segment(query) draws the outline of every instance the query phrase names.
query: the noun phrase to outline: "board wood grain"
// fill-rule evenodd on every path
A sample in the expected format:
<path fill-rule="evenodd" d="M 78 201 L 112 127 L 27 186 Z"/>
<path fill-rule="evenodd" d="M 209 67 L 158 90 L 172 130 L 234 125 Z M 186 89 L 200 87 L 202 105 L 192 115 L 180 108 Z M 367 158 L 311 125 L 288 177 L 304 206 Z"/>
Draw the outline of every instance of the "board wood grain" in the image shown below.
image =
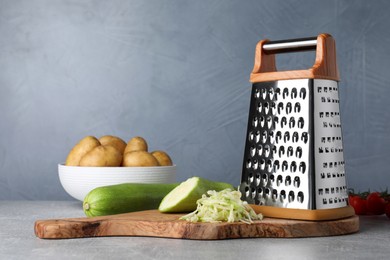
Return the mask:
<path fill-rule="evenodd" d="M 249 224 L 239 222 L 231 223 L 222 222 L 218 223 L 193 223 L 178 219 L 183 214 L 165 214 L 161 213 L 157 210 L 149 210 L 101 217 L 85 218 L 77 218 L 36 220 L 34 229 L 37 237 L 47 239 L 60 239 L 111 236 L 133 236 L 156 237 L 188 239 L 201 240 L 212 240 L 242 238 L 291 238 L 324 236 L 343 235 L 357 232 L 359 229 L 359 218 L 356 216 L 337 220 L 321 221 L 311 221 L 265 218 L 259 221 Z"/>

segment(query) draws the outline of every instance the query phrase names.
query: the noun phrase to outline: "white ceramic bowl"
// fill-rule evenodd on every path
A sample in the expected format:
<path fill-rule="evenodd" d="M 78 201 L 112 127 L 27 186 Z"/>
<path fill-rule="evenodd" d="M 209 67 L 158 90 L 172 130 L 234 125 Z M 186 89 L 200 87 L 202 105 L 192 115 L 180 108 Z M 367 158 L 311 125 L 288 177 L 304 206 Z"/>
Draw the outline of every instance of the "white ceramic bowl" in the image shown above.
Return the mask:
<path fill-rule="evenodd" d="M 174 183 L 176 180 L 176 166 L 140 167 L 90 167 L 66 166 L 63 164 L 59 164 L 58 167 L 60 182 L 67 193 L 74 198 L 78 200 L 83 201 L 86 195 L 94 188 L 104 186 L 125 183 Z"/>

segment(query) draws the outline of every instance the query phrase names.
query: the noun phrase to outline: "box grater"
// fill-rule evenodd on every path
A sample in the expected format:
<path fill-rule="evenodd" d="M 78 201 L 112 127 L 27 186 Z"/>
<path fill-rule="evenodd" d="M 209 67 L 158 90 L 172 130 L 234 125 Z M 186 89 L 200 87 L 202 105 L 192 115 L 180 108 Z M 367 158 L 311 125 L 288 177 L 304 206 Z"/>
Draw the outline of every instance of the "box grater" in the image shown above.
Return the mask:
<path fill-rule="evenodd" d="M 338 85 L 339 77 L 336 61 L 335 41 L 330 34 L 321 34 L 317 37 L 278 41 L 261 40 L 256 47 L 255 64 L 249 80 L 253 83 L 252 89 L 246 140 L 240 188 L 242 198 L 252 205 L 255 210 L 269 217 L 312 220 L 321 220 L 338 219 L 354 215 L 353 208 L 348 205 L 348 198 L 343 151 L 343 144 L 340 117 Z M 316 57 L 314 66 L 306 70 L 277 71 L 275 64 L 275 54 L 286 52 L 307 51 L 316 51 Z"/>

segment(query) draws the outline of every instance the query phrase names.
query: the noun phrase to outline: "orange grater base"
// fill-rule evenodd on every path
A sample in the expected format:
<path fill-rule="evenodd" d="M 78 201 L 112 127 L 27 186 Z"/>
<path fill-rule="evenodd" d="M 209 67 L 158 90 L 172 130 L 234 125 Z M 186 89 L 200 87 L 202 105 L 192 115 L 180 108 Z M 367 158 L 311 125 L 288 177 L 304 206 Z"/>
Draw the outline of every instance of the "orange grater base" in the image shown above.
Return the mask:
<path fill-rule="evenodd" d="M 342 207 L 338 208 L 326 209 L 311 210 L 303 209 L 281 208 L 276 207 L 272 206 L 265 206 L 250 204 L 250 205 L 257 214 L 261 213 L 265 217 L 301 220 L 321 221 L 326 220 L 333 220 L 345 218 L 355 215 L 354 209 L 350 206 Z"/>

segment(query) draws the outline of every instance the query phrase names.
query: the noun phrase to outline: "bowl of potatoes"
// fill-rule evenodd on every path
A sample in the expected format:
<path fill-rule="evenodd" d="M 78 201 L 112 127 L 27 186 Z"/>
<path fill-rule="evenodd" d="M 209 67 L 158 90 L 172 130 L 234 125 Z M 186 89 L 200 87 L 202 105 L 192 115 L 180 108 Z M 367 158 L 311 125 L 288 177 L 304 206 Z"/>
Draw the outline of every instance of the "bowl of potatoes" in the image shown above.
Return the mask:
<path fill-rule="evenodd" d="M 80 140 L 70 151 L 64 163 L 58 165 L 59 177 L 62 186 L 69 195 L 78 200 L 83 201 L 86 195 L 93 189 L 98 187 L 118 184 L 123 183 L 172 183 L 176 181 L 176 168 L 167 152 L 162 150 L 148 151 L 148 144 L 144 138 L 137 136 L 130 139 L 127 143 L 122 139 L 116 136 L 106 135 L 99 138 L 92 136 L 87 136 Z"/>

